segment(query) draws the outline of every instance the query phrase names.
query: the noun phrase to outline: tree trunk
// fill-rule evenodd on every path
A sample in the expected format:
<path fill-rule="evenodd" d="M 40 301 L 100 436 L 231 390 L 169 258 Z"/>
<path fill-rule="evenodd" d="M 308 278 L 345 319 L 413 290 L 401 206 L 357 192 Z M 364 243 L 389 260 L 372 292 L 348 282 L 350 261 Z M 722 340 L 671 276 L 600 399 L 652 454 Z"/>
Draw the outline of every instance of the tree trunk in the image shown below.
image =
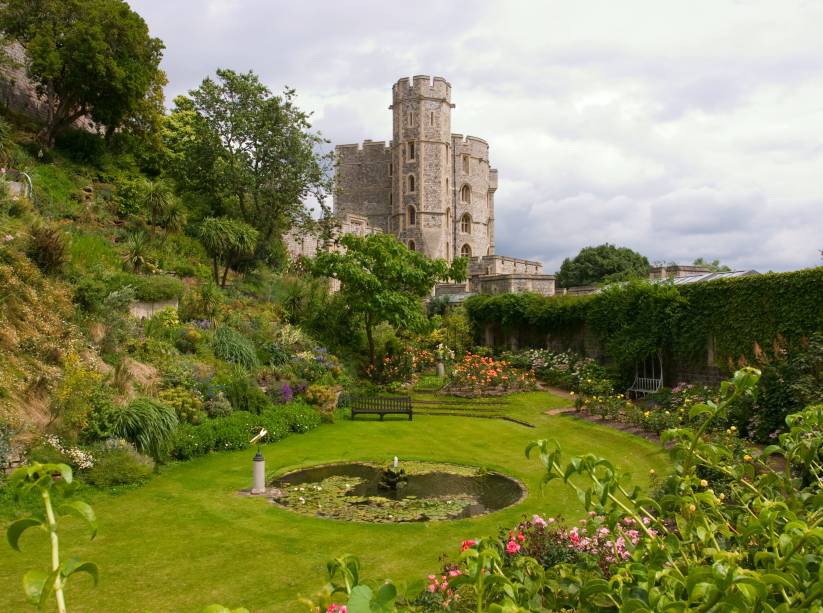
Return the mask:
<path fill-rule="evenodd" d="M 212 268 L 214 283 L 218 284 L 220 280 L 219 278 L 219 274 L 217 257 L 212 258 Z"/>
<path fill-rule="evenodd" d="M 365 320 L 365 324 L 368 347 L 369 353 L 370 364 L 374 369 L 375 365 L 375 352 L 373 334 L 372 325 L 370 316 L 366 315 Z"/>
<path fill-rule="evenodd" d="M 221 287 L 221 288 L 225 288 L 228 273 L 230 265 L 228 264 L 227 263 L 222 276 Z"/>

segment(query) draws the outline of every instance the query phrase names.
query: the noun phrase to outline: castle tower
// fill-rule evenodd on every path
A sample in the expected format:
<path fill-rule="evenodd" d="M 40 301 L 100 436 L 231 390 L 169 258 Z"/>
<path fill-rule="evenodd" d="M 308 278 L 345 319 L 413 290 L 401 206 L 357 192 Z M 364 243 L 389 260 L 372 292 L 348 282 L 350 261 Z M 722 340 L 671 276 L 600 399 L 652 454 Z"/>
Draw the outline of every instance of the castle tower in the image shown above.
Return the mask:
<path fill-rule="evenodd" d="M 453 192 L 453 163 L 451 129 L 451 85 L 443 78 L 418 75 L 411 79 L 401 79 L 392 88 L 393 129 L 391 174 L 392 208 L 388 231 L 394 234 L 408 246 L 433 258 L 444 258 L 450 261 L 454 254 L 453 229 L 454 225 Z"/>

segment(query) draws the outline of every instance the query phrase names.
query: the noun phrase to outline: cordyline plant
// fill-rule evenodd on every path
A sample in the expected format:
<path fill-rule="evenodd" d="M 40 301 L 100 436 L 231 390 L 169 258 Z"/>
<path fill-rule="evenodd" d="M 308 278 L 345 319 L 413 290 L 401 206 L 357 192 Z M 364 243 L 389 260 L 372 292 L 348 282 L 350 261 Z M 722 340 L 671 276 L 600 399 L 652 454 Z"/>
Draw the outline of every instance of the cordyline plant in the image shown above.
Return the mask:
<path fill-rule="evenodd" d="M 66 464 L 34 464 L 16 469 L 8 481 L 19 497 L 36 492 L 43 502 L 43 512 L 14 522 L 7 528 L 7 539 L 12 548 L 18 551 L 21 535 L 29 528 L 37 527 L 48 533 L 51 546 L 51 563 L 49 571 L 31 570 L 23 576 L 23 586 L 27 600 L 44 611 L 53 593 L 59 613 L 66 613 L 64 586 L 69 577 L 79 572 L 89 573 L 97 585 L 98 569 L 94 563 L 71 558 L 61 561 L 59 547 L 57 516 L 73 515 L 88 523 L 93 540 L 97 530 L 95 514 L 87 503 L 80 501 L 65 502 L 55 509 L 53 494 L 67 490 L 71 486 L 73 479 L 72 469 Z"/>

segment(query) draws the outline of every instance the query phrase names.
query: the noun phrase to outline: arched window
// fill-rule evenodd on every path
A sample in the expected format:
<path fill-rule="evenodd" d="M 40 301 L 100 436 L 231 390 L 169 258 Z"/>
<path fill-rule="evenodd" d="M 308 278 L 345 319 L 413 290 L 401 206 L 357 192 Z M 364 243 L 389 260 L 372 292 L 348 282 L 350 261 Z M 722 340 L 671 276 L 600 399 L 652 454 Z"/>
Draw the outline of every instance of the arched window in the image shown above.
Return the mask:
<path fill-rule="evenodd" d="M 469 185 L 464 185 L 461 189 L 461 201 L 465 203 L 471 203 L 471 189 Z"/>
<path fill-rule="evenodd" d="M 472 253 L 471 248 L 468 244 L 464 244 L 461 249 L 461 257 L 471 258 L 472 257 Z"/>
<path fill-rule="evenodd" d="M 408 244 L 408 246 L 409 250 L 413 251 L 417 251 L 416 250 L 415 244 L 413 240 L 410 240 Z"/>
<path fill-rule="evenodd" d="M 471 233 L 471 229 L 472 223 L 471 217 L 468 213 L 461 216 L 461 232 L 469 234 Z"/>
<path fill-rule="evenodd" d="M 410 227 L 416 224 L 416 209 L 412 206 L 407 207 L 407 222 Z"/>
<path fill-rule="evenodd" d="M 408 192 L 411 193 L 415 191 L 415 179 L 413 175 L 409 175 L 408 180 Z"/>

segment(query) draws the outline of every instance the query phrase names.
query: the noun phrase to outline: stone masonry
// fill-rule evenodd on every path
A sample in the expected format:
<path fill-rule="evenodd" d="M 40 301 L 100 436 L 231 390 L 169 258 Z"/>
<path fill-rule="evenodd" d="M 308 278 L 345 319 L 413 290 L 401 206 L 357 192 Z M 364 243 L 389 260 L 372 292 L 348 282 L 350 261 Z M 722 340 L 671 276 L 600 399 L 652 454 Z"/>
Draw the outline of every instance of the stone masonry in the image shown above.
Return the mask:
<path fill-rule="evenodd" d="M 480 138 L 451 133 L 451 84 L 442 78 L 419 75 L 399 80 L 392 89 L 393 138 L 390 142 L 365 140 L 362 144 L 338 145 L 335 150 L 337 166 L 334 211 L 342 220 L 352 216 L 366 219 L 369 228 L 393 234 L 410 248 L 433 258 L 443 258 L 450 262 L 457 257 L 469 257 L 469 279 L 463 293 L 488 293 L 532 291 L 550 295 L 554 293 L 554 276 L 544 275 L 542 263 L 495 255 L 494 195 L 498 185 L 497 170 L 490 166 L 488 142 Z"/>

